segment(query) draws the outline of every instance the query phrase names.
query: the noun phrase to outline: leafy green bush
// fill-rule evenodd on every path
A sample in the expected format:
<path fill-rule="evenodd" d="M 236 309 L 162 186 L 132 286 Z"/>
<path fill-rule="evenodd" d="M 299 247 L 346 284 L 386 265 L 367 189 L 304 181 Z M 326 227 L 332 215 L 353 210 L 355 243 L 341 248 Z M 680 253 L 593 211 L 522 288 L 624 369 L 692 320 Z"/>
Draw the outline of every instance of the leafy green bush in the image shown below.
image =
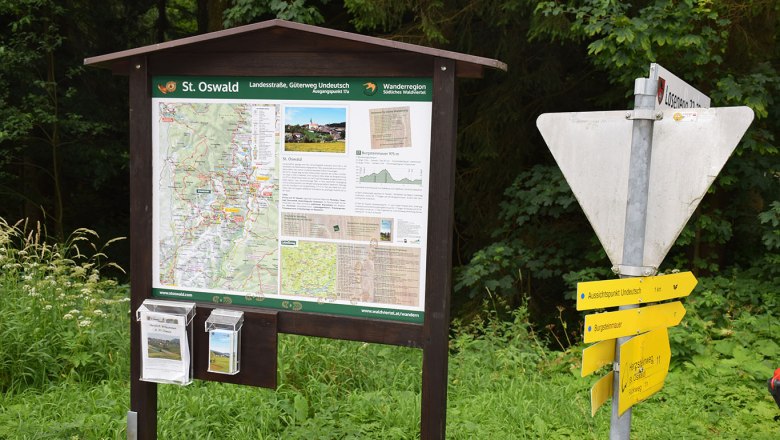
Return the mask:
<path fill-rule="evenodd" d="M 774 369 L 780 367 L 780 325 L 780 303 L 775 282 L 758 280 L 736 272 L 728 276 L 701 278 L 693 294 L 684 301 L 687 312 L 680 326 L 670 329 L 670 340 L 672 347 L 672 362 L 678 365 L 683 365 L 699 375 L 712 375 L 722 377 L 734 376 L 750 380 L 762 382 L 769 378 Z"/>
<path fill-rule="evenodd" d="M 594 240 L 582 240 L 582 232 L 589 226 L 568 185 L 557 167 L 539 165 L 519 174 L 515 181 L 505 192 L 499 216 L 502 223 L 493 234 L 494 242 L 477 251 L 468 264 L 456 269 L 455 289 L 458 294 L 472 298 L 483 299 L 494 293 L 509 300 L 511 306 L 518 306 L 526 296 L 535 297 L 554 295 L 562 290 L 561 277 L 573 269 L 594 266 L 596 261 L 605 268 L 610 268 L 606 256 Z M 544 289 L 545 282 L 551 285 Z"/>
<path fill-rule="evenodd" d="M 55 380 L 68 379 L 93 382 L 119 376 L 125 372 L 128 347 L 126 331 L 129 327 L 127 289 L 118 285 L 114 280 L 101 279 L 99 269 L 113 265 L 104 261 L 105 254 L 94 247 L 88 240 L 97 234 L 86 229 L 78 229 L 62 244 L 49 244 L 42 229 L 28 230 L 26 223 L 10 225 L 0 218 L 0 290 L 3 296 L 0 309 L 0 391 L 18 392 L 28 387 L 40 387 Z M 86 247 L 94 251 L 88 256 L 81 252 Z M 124 326 L 116 326 L 117 321 L 128 324 Z"/>
<path fill-rule="evenodd" d="M 780 201 L 776 200 L 770 204 L 770 209 L 759 214 L 759 219 L 764 229 L 762 236 L 762 241 L 768 251 L 764 257 L 764 268 L 773 276 L 780 278 Z"/>

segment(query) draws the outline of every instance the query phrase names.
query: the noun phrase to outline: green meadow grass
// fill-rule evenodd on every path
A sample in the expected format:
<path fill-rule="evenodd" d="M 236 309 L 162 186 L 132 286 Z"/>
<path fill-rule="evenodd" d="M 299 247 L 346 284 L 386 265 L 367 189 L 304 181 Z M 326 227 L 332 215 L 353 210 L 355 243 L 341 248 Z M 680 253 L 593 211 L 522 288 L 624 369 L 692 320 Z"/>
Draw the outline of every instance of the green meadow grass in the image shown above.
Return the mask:
<path fill-rule="evenodd" d="M 226 357 L 216 355 L 214 352 L 209 352 L 209 368 L 211 371 L 224 372 L 226 373 L 230 371 L 230 359 Z"/>
<path fill-rule="evenodd" d="M 285 151 L 300 152 L 316 152 L 339 153 L 343 153 L 346 151 L 345 142 L 341 141 L 337 141 L 333 142 L 319 142 L 309 143 L 305 142 L 297 143 L 289 142 L 291 143 L 285 143 Z"/>
<path fill-rule="evenodd" d="M 53 248 L 46 250 L 22 229 L 0 223 L 0 267 L 4 268 L 0 276 L 0 439 L 124 439 L 129 397 L 129 322 L 128 289 L 98 275 L 99 258 L 74 255 L 73 249 Z M 158 432 L 161 439 L 412 439 L 419 437 L 422 355 L 418 349 L 287 335 L 279 335 L 279 388 L 274 390 L 198 381 L 188 386 L 158 385 Z M 555 351 L 532 327 L 524 308 L 516 310 L 511 321 L 500 321 L 485 306 L 484 319 L 454 325 L 450 344 L 447 433 L 449 439 L 601 439 L 609 437 L 609 404 L 590 416 L 589 388 L 606 370 L 586 378 L 579 377 L 581 345 Z M 727 322 L 708 317 L 710 301 L 730 302 L 726 281 L 702 281 L 703 288 L 686 301 L 690 310 L 682 325 L 671 330 L 674 363 L 662 391 L 633 408 L 632 439 L 780 439 L 780 424 L 771 419 L 780 412 L 766 391 L 767 372 L 778 359 L 777 315 L 769 311 L 775 304 L 746 306 L 731 311 Z M 86 244 L 78 239 L 71 246 Z"/>

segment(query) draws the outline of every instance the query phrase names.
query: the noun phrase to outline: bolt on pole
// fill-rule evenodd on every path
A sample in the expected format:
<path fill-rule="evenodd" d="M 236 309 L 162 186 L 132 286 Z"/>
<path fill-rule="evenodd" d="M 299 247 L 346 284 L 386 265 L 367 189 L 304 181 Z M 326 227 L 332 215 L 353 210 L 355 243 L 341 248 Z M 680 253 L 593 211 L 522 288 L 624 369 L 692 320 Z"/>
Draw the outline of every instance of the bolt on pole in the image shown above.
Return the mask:
<path fill-rule="evenodd" d="M 634 92 L 635 96 L 631 146 L 629 170 L 628 189 L 622 263 L 620 270 L 621 278 L 632 276 L 653 275 L 655 273 L 644 273 L 643 263 L 649 182 L 652 148 L 653 124 L 655 117 L 654 112 L 657 87 L 657 81 L 646 78 L 636 78 Z M 619 367 L 620 359 L 620 347 L 631 337 L 622 337 L 617 339 L 615 347 L 612 410 L 610 428 L 610 440 L 626 440 L 630 438 L 631 418 L 631 409 L 626 410 L 621 417 L 619 413 L 620 375 Z M 629 305 L 618 308 L 622 310 L 635 308 L 639 305 Z"/>

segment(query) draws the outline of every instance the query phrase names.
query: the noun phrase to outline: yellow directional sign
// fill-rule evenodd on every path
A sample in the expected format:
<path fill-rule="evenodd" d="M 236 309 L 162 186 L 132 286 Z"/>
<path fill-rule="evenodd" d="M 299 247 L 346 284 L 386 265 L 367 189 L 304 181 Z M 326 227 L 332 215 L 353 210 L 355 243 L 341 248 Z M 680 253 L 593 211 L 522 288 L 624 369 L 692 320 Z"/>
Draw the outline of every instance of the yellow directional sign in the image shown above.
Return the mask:
<path fill-rule="evenodd" d="M 608 340 L 602 341 L 587 347 L 583 350 L 581 376 L 586 377 L 605 365 L 612 363 L 614 360 L 616 342 L 614 338 Z"/>
<path fill-rule="evenodd" d="M 671 327 L 679 324 L 685 314 L 685 310 L 680 301 L 611 312 L 591 314 L 585 317 L 584 332 L 584 342 L 588 343 L 628 336 L 632 336 L 661 327 Z"/>
<path fill-rule="evenodd" d="M 586 310 L 660 301 L 688 296 L 697 284 L 697 280 L 691 272 L 682 272 L 673 274 L 649 277 L 639 277 L 599 281 L 581 282 L 577 284 L 577 310 Z"/>
<path fill-rule="evenodd" d="M 595 416 L 596 411 L 608 400 L 610 399 L 613 393 L 613 388 L 614 372 L 610 371 L 608 374 L 595 383 L 591 390 L 591 406 L 592 416 Z"/>
<path fill-rule="evenodd" d="M 631 339 L 620 346 L 620 385 L 618 411 L 620 415 L 637 403 L 646 399 L 662 389 L 668 371 L 671 355 L 667 328 L 660 328 Z"/>

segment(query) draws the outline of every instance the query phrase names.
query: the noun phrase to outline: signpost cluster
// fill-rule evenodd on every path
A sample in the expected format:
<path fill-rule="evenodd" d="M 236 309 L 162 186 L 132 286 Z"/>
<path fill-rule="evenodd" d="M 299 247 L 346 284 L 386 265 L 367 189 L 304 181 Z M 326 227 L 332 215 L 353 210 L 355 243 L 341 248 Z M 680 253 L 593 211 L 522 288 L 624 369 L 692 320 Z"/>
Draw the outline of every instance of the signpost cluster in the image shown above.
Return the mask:
<path fill-rule="evenodd" d="M 654 62 L 648 78 L 637 78 L 634 89 L 634 110 L 543 114 L 537 119 L 537 126 L 605 250 L 619 279 L 578 283 L 577 289 L 577 310 L 619 309 L 586 315 L 583 330 L 584 342 L 593 344 L 583 350 L 582 377 L 587 376 L 610 364 L 614 368 L 594 384 L 591 390 L 591 414 L 612 397 L 611 439 L 627 439 L 630 435 L 631 407 L 661 390 L 668 371 L 671 356 L 667 329 L 680 323 L 686 311 L 680 301 L 662 302 L 690 295 L 697 282 L 691 271 L 655 276 L 662 261 L 752 121 L 754 113 L 748 107 L 708 108 L 711 99 Z"/>
<path fill-rule="evenodd" d="M 636 403 L 646 399 L 661 389 L 667 374 L 670 358 L 670 350 L 667 329 L 680 323 L 686 311 L 679 300 L 647 306 L 587 315 L 583 329 L 584 343 L 597 343 L 584 349 L 582 359 L 582 377 L 588 376 L 604 366 L 616 362 L 616 338 L 636 336 L 620 346 L 618 370 L 621 377 L 618 390 L 619 416 Z M 577 310 L 588 310 L 647 303 L 688 296 L 696 285 L 696 280 L 691 271 L 669 275 L 578 283 Z M 612 396 L 614 375 L 611 371 L 591 388 L 591 409 L 592 415 Z"/>

